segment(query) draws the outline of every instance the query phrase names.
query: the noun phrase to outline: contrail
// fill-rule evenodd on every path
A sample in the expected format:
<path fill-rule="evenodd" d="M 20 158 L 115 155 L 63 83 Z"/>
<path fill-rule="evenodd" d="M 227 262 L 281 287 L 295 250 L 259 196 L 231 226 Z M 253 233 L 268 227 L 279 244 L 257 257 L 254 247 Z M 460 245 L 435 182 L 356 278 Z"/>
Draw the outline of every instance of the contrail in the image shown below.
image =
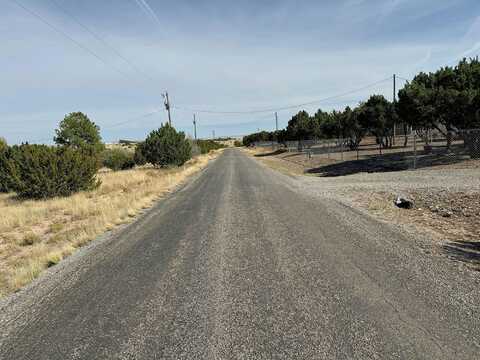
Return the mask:
<path fill-rule="evenodd" d="M 145 0 L 135 0 L 137 4 L 146 15 L 156 22 L 161 25 L 161 24 L 160 20 L 157 15 Z"/>

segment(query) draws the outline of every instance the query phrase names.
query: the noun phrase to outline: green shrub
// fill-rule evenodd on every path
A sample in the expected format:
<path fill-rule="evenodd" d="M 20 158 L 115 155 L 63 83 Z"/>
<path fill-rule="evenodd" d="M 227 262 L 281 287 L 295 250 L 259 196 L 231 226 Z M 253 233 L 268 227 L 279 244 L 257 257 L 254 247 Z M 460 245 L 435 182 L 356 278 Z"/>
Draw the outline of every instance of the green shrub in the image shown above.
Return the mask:
<path fill-rule="evenodd" d="M 243 146 L 243 142 L 236 140 L 234 142 L 234 146 L 237 147 L 241 147 Z"/>
<path fill-rule="evenodd" d="M 200 148 L 201 154 L 208 154 L 210 151 L 220 149 L 225 147 L 225 146 L 219 143 L 212 140 L 197 140 L 196 143 L 199 148 Z"/>
<path fill-rule="evenodd" d="M 8 160 L 6 155 L 6 151 L 4 151 L 0 150 L 0 193 L 5 193 L 9 191 L 9 186 L 8 186 L 10 178 L 10 176 L 8 168 Z"/>
<path fill-rule="evenodd" d="M 170 125 L 166 124 L 159 129 L 151 132 L 145 141 L 142 151 L 147 161 L 154 165 L 163 167 L 171 165 L 181 166 L 182 165 L 191 158 L 192 150 L 190 145 L 183 132 L 178 132 Z"/>
<path fill-rule="evenodd" d="M 10 175 L 12 190 L 16 192 L 18 196 L 25 198 L 40 199 L 61 196 L 68 196 L 79 191 L 90 190 L 97 187 L 99 183 L 95 177 L 98 169 L 98 158 L 89 151 L 81 149 L 75 149 L 71 147 L 51 147 L 44 145 L 33 145 L 26 144 L 19 146 L 13 146 L 10 160 L 15 164 L 11 168 Z"/>
<path fill-rule="evenodd" d="M 17 168 L 16 163 L 13 158 L 13 149 L 6 146 L 4 147 L 0 147 L 0 193 L 5 193 L 13 191 L 13 178 L 17 172 Z"/>
<path fill-rule="evenodd" d="M 136 165 L 141 166 L 146 164 L 147 162 L 147 160 L 144 153 L 144 142 L 137 144 L 134 154 L 134 161 Z"/>
<path fill-rule="evenodd" d="M 117 148 L 115 149 L 107 149 L 102 152 L 102 162 L 104 166 L 115 171 L 122 170 L 132 169 L 135 165 L 134 156 L 133 152 Z"/>

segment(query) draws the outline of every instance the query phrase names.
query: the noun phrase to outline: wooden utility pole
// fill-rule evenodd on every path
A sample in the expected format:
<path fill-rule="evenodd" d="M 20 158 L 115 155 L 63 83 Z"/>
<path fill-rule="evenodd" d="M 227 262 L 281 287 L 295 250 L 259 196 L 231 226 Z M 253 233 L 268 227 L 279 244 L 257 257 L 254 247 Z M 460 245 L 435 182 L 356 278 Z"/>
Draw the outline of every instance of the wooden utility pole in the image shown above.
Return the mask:
<path fill-rule="evenodd" d="M 164 99 L 164 104 L 166 109 L 168 113 L 168 119 L 170 127 L 172 124 L 171 120 L 170 105 L 168 92 L 166 90 L 165 94 L 162 94 L 162 95 Z"/>
<path fill-rule="evenodd" d="M 394 74 L 393 77 L 393 102 L 395 105 L 396 101 L 396 74 Z"/>
<path fill-rule="evenodd" d="M 393 77 L 393 104 L 394 114 L 393 114 L 395 117 L 396 105 L 396 74 L 394 74 Z M 396 122 L 394 122 L 393 127 L 393 145 L 395 145 L 396 135 Z"/>
<path fill-rule="evenodd" d="M 194 132 L 194 138 L 196 142 L 197 139 L 197 135 L 196 120 L 196 116 L 197 115 L 193 114 L 193 118 Z"/>
<path fill-rule="evenodd" d="M 278 115 L 276 111 L 275 114 L 275 119 L 276 127 L 276 131 L 278 131 Z"/>

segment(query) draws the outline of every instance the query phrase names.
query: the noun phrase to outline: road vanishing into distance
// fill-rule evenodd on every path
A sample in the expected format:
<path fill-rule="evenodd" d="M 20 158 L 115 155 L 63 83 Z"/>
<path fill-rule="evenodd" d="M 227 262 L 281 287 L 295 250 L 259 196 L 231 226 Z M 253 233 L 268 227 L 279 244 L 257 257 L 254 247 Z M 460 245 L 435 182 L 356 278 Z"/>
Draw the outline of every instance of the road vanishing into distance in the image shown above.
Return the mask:
<path fill-rule="evenodd" d="M 0 303 L 0 359 L 237 359 L 480 359 L 480 292 L 477 274 L 465 275 L 446 258 L 433 254 L 393 228 L 331 198 L 312 195 L 299 177 L 287 176 L 265 167 L 239 150 L 229 149 L 186 185 L 160 202 L 136 222 L 92 243 L 50 270 L 31 286 Z"/>

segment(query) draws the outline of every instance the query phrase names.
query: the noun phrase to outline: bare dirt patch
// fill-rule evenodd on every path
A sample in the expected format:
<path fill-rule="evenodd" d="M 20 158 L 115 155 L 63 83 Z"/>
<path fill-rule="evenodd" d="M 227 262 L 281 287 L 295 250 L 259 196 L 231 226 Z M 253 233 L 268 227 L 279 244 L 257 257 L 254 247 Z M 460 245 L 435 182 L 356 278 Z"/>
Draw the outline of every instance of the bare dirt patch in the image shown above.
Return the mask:
<path fill-rule="evenodd" d="M 310 158 L 305 153 L 290 153 L 278 156 L 278 157 L 303 166 L 305 173 L 325 177 L 333 177 L 349 175 L 365 172 L 368 173 L 402 171 L 414 168 L 414 153 L 411 151 L 406 151 L 402 148 L 396 148 L 382 154 L 374 153 L 367 155 L 363 154 L 364 157 L 357 160 L 354 152 L 345 152 L 342 161 L 339 154 L 331 154 L 330 159 L 324 155 L 315 155 Z M 476 159 L 470 159 L 464 156 L 449 155 L 442 152 L 427 154 L 417 153 L 417 160 L 416 165 L 417 169 L 471 169 L 480 167 L 480 160 Z"/>
<path fill-rule="evenodd" d="M 301 164 L 297 163 L 293 161 L 289 161 L 285 157 L 289 152 L 268 149 L 262 148 L 254 148 L 252 149 L 248 148 L 243 150 L 254 157 L 259 161 L 267 166 L 287 175 L 301 175 L 305 174 L 305 167 Z"/>
<path fill-rule="evenodd" d="M 354 206 L 365 209 L 374 216 L 390 223 L 394 223 L 403 227 L 408 227 L 410 231 L 426 235 L 434 241 L 435 251 L 447 256 L 476 270 L 480 270 L 480 191 L 463 191 L 459 192 L 442 189 L 420 189 L 403 191 L 406 196 L 415 201 L 414 209 L 401 209 L 395 206 L 394 201 L 398 194 L 393 192 L 377 191 L 349 192 L 341 194 L 348 198 Z"/>

